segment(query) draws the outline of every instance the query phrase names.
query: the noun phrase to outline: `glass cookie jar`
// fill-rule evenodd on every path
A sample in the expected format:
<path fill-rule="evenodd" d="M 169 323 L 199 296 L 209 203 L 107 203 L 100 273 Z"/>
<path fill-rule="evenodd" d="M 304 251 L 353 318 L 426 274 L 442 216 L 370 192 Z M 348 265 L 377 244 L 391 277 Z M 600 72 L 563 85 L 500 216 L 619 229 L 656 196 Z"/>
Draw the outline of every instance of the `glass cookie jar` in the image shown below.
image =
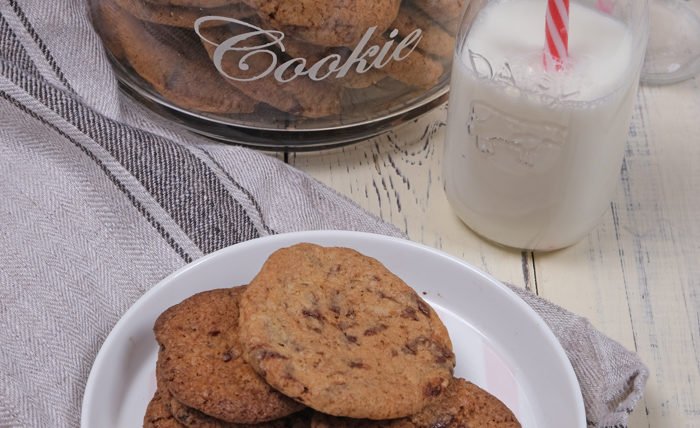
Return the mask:
<path fill-rule="evenodd" d="M 90 0 L 93 20 L 124 89 L 152 109 L 196 132 L 221 140 L 261 147 L 303 150 L 343 144 L 381 133 L 443 102 L 447 95 L 455 35 L 464 6 L 464 0 Z"/>

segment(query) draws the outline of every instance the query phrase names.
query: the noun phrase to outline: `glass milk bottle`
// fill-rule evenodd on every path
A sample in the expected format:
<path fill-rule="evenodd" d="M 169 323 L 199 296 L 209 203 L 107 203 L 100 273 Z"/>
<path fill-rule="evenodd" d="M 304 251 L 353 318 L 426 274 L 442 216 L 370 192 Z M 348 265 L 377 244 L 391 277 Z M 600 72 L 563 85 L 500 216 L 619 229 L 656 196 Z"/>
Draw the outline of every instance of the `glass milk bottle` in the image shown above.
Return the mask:
<path fill-rule="evenodd" d="M 568 55 L 552 68 L 551 56 L 545 54 L 545 24 L 548 11 L 547 0 L 472 0 L 464 16 L 453 63 L 447 130 L 443 163 L 444 186 L 449 201 L 460 218 L 475 232 L 492 241 L 515 248 L 548 251 L 569 246 L 584 237 L 606 211 L 617 185 L 649 30 L 647 1 L 643 0 L 571 0 L 568 15 Z"/>

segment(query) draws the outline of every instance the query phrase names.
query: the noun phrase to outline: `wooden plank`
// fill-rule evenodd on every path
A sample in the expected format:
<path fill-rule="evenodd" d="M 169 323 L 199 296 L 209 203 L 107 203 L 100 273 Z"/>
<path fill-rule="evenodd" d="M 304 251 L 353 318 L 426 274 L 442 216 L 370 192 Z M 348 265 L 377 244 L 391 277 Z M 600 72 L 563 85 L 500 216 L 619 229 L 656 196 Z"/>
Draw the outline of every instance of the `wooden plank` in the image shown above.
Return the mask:
<path fill-rule="evenodd" d="M 536 256 L 537 284 L 543 296 L 590 318 L 594 325 L 639 354 L 651 371 L 644 402 L 633 415 L 630 426 L 669 427 L 700 427 L 700 281 L 700 225 L 696 216 L 700 211 L 700 146 L 697 139 L 700 134 L 700 88 L 696 80 L 668 87 L 641 89 L 632 127 L 618 193 L 602 223 L 584 242 L 561 252 Z"/>
<path fill-rule="evenodd" d="M 356 202 L 364 208 L 401 229 L 413 240 L 445 251 L 464 260 L 502 280 L 521 286 L 534 286 L 531 254 L 495 247 L 483 241 L 463 225 L 453 213 L 442 190 L 441 171 L 441 154 L 446 110 L 444 106 L 385 135 L 354 145 L 323 152 L 290 154 L 289 163 L 303 170 Z"/>

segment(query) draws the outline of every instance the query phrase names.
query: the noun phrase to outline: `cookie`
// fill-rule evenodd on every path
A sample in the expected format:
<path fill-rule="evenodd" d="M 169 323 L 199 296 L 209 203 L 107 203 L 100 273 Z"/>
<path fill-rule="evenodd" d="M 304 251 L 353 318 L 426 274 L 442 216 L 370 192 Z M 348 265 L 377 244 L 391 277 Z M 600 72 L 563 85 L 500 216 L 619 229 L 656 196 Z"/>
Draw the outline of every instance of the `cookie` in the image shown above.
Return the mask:
<path fill-rule="evenodd" d="M 203 8 L 213 8 L 230 5 L 231 4 L 239 2 L 235 0 L 148 0 L 148 2 L 155 5 L 168 6 L 190 7 Z"/>
<path fill-rule="evenodd" d="M 456 426 L 490 427 L 497 428 L 519 428 L 520 425 L 514 415 L 500 400 L 472 383 L 462 379 L 454 379 L 443 397 L 410 419 L 415 427 Z"/>
<path fill-rule="evenodd" d="M 115 36 L 124 56 L 136 73 L 153 87 L 165 99 L 182 108 L 214 113 L 251 113 L 257 103 L 226 83 L 211 65 L 209 60 L 193 33 L 172 27 L 161 26 L 153 28 L 150 24 L 139 21 L 108 0 L 100 1 L 99 10 L 102 21 L 111 26 L 109 33 L 103 33 L 104 37 Z"/>
<path fill-rule="evenodd" d="M 413 4 L 433 19 L 449 32 L 452 34 L 456 34 L 465 5 L 465 0 L 413 0 Z"/>
<path fill-rule="evenodd" d="M 429 17 L 419 10 L 409 6 L 404 6 L 401 10 L 397 18 L 391 26 L 398 30 L 401 37 L 405 37 L 409 34 L 417 29 L 422 30 L 422 38 L 418 46 L 420 51 L 428 54 L 447 59 L 452 59 L 455 40 L 453 36 L 443 29 L 435 24 Z"/>
<path fill-rule="evenodd" d="M 450 340 L 446 329 L 433 309 L 413 290 L 376 260 L 346 248 L 327 248 L 311 244 L 301 244 L 275 251 L 267 260 L 242 297 L 240 305 L 240 326 L 245 358 L 267 382 L 285 394 L 319 411 L 337 416 L 377 419 L 396 418 L 414 414 L 442 394 L 451 379 L 455 361 Z"/>
<path fill-rule="evenodd" d="M 156 366 L 156 378 L 157 388 L 155 393 L 148 405 L 145 413 L 143 425 L 144 428 L 179 428 L 183 427 L 173 416 L 170 410 L 170 404 L 172 397 L 162 379 L 161 359 L 160 354 Z"/>
<path fill-rule="evenodd" d="M 174 418 L 182 425 L 189 428 L 309 428 L 311 423 L 311 414 L 303 411 L 298 414 L 294 414 L 277 420 L 255 424 L 238 424 L 225 422 L 204 414 L 194 409 L 185 406 L 172 398 L 169 408 Z"/>
<path fill-rule="evenodd" d="M 242 352 L 238 328 L 238 303 L 243 287 L 220 289 L 197 294 L 170 308 L 158 317 L 154 327 L 156 338 L 161 347 L 159 363 L 162 380 L 176 401 L 226 422 L 251 424 L 278 419 L 298 411 L 304 406 L 284 396 L 267 385 L 240 356 Z"/>
<path fill-rule="evenodd" d="M 395 19 L 398 13 L 401 0 L 242 0 L 250 6 L 257 10 L 258 14 L 266 25 L 314 44 L 325 46 L 339 46 L 354 47 L 370 27 L 376 27 L 375 34 L 379 34 L 386 30 Z"/>
<path fill-rule="evenodd" d="M 253 10 L 241 3 L 234 3 L 221 7 L 210 9 L 205 9 L 194 7 L 189 7 L 155 4 L 149 2 L 145 0 L 115 0 L 118 5 L 135 17 L 141 20 L 164 25 L 180 27 L 192 29 L 196 20 L 202 16 L 224 16 L 239 19 L 244 19 L 255 14 Z M 207 26 L 224 25 L 226 22 L 218 21 L 212 21 L 204 25 Z"/>
<path fill-rule="evenodd" d="M 167 391 L 164 395 L 162 389 L 158 389 L 149 403 L 147 407 L 143 422 L 143 428 L 182 428 L 183 426 L 172 415 L 168 407 L 170 397 Z"/>
<path fill-rule="evenodd" d="M 288 72 L 282 78 L 291 80 L 279 82 L 272 72 L 260 78 L 255 78 L 264 73 L 271 67 L 273 59 L 268 54 L 260 52 L 246 56 L 251 51 L 243 50 L 229 50 L 224 55 L 220 64 L 230 84 L 251 98 L 265 103 L 282 111 L 309 118 L 318 118 L 340 113 L 340 88 L 322 81 L 316 82 L 304 76 L 292 79 Z M 215 28 L 202 29 L 203 43 L 212 60 L 215 55 L 217 47 L 226 40 L 241 34 L 244 30 L 239 27 L 219 27 Z M 253 36 L 241 42 L 240 48 L 265 45 L 268 41 L 260 36 Z M 278 65 L 282 62 L 279 57 L 275 57 Z"/>
<path fill-rule="evenodd" d="M 453 379 L 449 386 L 443 395 L 418 413 L 407 418 L 385 421 L 362 420 L 332 417 L 327 415 L 315 414 L 312 420 L 311 428 L 419 428 L 452 427 L 517 428 L 521 426 L 511 411 L 497 398 L 475 385 L 462 379 Z"/>

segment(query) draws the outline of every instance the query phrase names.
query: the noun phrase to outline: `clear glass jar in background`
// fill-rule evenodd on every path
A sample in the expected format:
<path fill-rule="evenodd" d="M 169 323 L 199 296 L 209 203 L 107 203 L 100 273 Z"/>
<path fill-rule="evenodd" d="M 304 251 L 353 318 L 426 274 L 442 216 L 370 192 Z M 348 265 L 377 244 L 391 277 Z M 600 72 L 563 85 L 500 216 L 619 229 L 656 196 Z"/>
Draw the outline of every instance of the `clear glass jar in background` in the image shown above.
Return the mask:
<path fill-rule="evenodd" d="M 150 107 L 195 131 L 218 139 L 262 147 L 293 149 L 314 148 L 348 142 L 380 133 L 446 100 L 455 36 L 465 0 L 240 0 L 89 0 L 96 28 L 103 40 L 123 87 Z"/>
<path fill-rule="evenodd" d="M 641 79 L 643 83 L 651 85 L 662 85 L 678 83 L 700 74 L 700 17 L 696 11 L 700 11 L 700 7 L 693 5 L 694 9 L 689 8 L 690 3 L 680 0 L 650 0 L 650 38 Z"/>
<path fill-rule="evenodd" d="M 569 57 L 562 71 L 546 71 L 542 60 L 547 0 L 473 0 L 467 8 L 457 41 L 452 77 L 443 165 L 445 191 L 452 206 L 461 219 L 478 234 L 499 244 L 523 249 L 548 251 L 569 246 L 585 236 L 608 208 L 617 184 L 649 31 L 647 2 L 638 0 L 606 0 L 603 8 L 598 0 L 571 0 L 569 36 Z"/>

